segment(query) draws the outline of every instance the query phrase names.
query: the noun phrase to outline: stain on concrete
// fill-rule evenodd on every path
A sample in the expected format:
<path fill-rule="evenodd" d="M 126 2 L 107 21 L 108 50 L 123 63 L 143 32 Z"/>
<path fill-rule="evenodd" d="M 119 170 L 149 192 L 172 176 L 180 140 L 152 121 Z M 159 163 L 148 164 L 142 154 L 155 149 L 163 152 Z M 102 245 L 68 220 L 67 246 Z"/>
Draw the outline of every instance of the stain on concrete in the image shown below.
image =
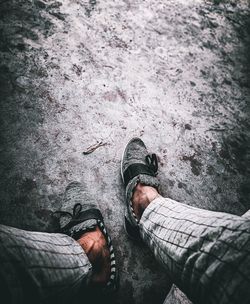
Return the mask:
<path fill-rule="evenodd" d="M 87 17 L 91 17 L 91 13 L 95 8 L 97 4 L 97 1 L 95 0 L 88 0 L 88 3 L 84 5 L 85 11 L 85 13 Z"/>
<path fill-rule="evenodd" d="M 192 128 L 193 127 L 189 124 L 185 124 L 184 128 L 185 126 L 185 130 L 191 130 Z"/>
<path fill-rule="evenodd" d="M 182 158 L 183 161 L 189 161 L 190 163 L 192 173 L 197 176 L 200 175 L 202 168 L 202 163 L 195 158 L 196 154 L 195 154 L 191 156 L 186 156 L 185 154 Z"/>

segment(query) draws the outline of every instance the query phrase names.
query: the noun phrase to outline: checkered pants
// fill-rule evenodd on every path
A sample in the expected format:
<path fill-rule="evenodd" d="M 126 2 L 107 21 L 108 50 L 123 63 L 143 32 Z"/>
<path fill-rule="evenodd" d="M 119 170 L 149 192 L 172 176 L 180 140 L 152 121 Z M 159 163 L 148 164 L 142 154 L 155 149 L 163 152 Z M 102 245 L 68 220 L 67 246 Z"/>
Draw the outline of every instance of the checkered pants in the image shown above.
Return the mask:
<path fill-rule="evenodd" d="M 159 197 L 152 202 L 145 211 L 140 222 L 140 228 L 142 237 L 154 253 L 157 259 L 162 263 L 173 280 L 189 297 L 194 303 L 233 303 L 237 304 L 250 303 L 250 225 L 249 214 L 244 217 L 223 213 L 209 211 L 188 206 L 166 198 Z M 91 266 L 86 255 L 79 244 L 67 235 L 36 232 L 30 232 L 6 226 L 0 225 L 0 288 L 1 300 L 4 296 L 13 300 L 6 303 L 72 303 L 72 299 L 85 284 L 91 271 Z"/>
<path fill-rule="evenodd" d="M 63 234 L 34 232 L 26 231 L 2 225 L 0 225 L 0 288 L 1 300 L 6 299 L 2 303 L 63 303 L 72 303 L 75 296 L 87 280 L 88 276 L 91 272 L 91 265 L 81 246 L 73 239 Z"/>
<path fill-rule="evenodd" d="M 241 217 L 236 215 L 219 212 L 215 212 L 196 208 L 166 198 L 158 197 L 150 204 L 144 212 L 140 222 L 140 229 L 143 240 L 145 241 L 153 252 L 155 256 L 163 265 L 175 284 L 195 303 L 217 303 L 224 304 L 233 303 L 237 304 L 250 303 L 250 212 Z"/>

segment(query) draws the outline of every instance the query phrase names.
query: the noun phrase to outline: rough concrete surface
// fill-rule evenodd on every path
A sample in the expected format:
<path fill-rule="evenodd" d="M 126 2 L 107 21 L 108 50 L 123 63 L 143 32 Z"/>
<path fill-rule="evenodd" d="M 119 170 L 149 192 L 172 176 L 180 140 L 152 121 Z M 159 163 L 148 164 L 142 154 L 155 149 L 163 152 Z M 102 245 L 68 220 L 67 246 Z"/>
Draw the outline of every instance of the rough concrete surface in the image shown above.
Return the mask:
<path fill-rule="evenodd" d="M 102 210 L 115 245 L 119 262 L 121 286 L 114 303 L 162 303 L 171 286 L 171 279 L 154 260 L 147 248 L 132 243 L 123 232 L 124 192 L 119 174 L 121 155 L 127 140 L 134 136 L 141 136 L 150 150 L 158 154 L 160 162 L 160 177 L 163 194 L 185 203 L 207 209 L 224 211 L 241 215 L 250 207 L 249 167 L 249 109 L 250 87 L 249 77 L 250 67 L 250 10 L 248 1 L 157 0 L 114 0 L 110 1 L 76 0 L 53 1 L 49 0 L 1 0 L 0 63 L 1 94 L 0 98 L 1 136 L 0 165 L 0 215 L 2 223 L 22 228 L 43 231 L 53 231 L 55 224 L 52 219 L 52 212 L 61 208 L 64 189 L 69 182 L 75 180 L 81 181 Z M 100 146 L 89 154 L 84 154 L 92 145 Z"/>

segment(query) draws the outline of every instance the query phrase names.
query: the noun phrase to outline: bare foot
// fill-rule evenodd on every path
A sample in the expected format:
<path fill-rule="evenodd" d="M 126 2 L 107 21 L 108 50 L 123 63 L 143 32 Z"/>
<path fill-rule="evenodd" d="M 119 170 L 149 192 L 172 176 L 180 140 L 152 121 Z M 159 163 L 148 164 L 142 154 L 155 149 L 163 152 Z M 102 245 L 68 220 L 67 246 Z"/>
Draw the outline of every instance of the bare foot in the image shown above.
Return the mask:
<path fill-rule="evenodd" d="M 139 221 L 144 211 L 147 207 L 155 198 L 159 196 L 159 194 L 157 190 L 154 187 L 142 185 L 143 184 L 138 183 L 134 191 L 132 198 L 132 202 L 134 211 L 136 216 Z"/>
<path fill-rule="evenodd" d="M 99 286 L 105 286 L 109 279 L 110 275 L 110 255 L 106 240 L 100 229 L 97 226 L 96 229 L 92 231 L 84 233 L 81 238 L 77 240 L 77 241 L 81 246 L 85 252 L 88 257 L 90 262 L 92 265 L 92 275 L 90 283 Z"/>

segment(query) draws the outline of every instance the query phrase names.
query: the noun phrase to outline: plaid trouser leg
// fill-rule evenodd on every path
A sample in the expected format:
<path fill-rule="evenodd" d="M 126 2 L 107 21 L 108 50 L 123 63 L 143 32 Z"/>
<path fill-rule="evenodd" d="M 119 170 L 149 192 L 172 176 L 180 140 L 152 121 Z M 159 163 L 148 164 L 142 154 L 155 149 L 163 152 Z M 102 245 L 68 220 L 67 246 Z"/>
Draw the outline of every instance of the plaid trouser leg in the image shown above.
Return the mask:
<path fill-rule="evenodd" d="M 243 217 L 220 212 L 215 212 L 192 207 L 172 200 L 167 198 L 157 197 L 145 210 L 140 222 L 140 229 L 142 237 L 154 253 L 157 259 L 163 264 L 177 286 L 186 293 L 191 300 L 196 303 L 233 303 L 237 304 L 250 303 L 250 220 L 247 214 Z"/>
<path fill-rule="evenodd" d="M 72 299 L 82 285 L 86 281 L 91 269 L 91 265 L 86 255 L 81 247 L 74 239 L 62 234 L 53 234 L 38 232 L 31 232 L 22 230 L 7 226 L 0 225 L 0 283 L 1 296 L 4 291 L 9 299 L 5 303 L 64 303 Z"/>

